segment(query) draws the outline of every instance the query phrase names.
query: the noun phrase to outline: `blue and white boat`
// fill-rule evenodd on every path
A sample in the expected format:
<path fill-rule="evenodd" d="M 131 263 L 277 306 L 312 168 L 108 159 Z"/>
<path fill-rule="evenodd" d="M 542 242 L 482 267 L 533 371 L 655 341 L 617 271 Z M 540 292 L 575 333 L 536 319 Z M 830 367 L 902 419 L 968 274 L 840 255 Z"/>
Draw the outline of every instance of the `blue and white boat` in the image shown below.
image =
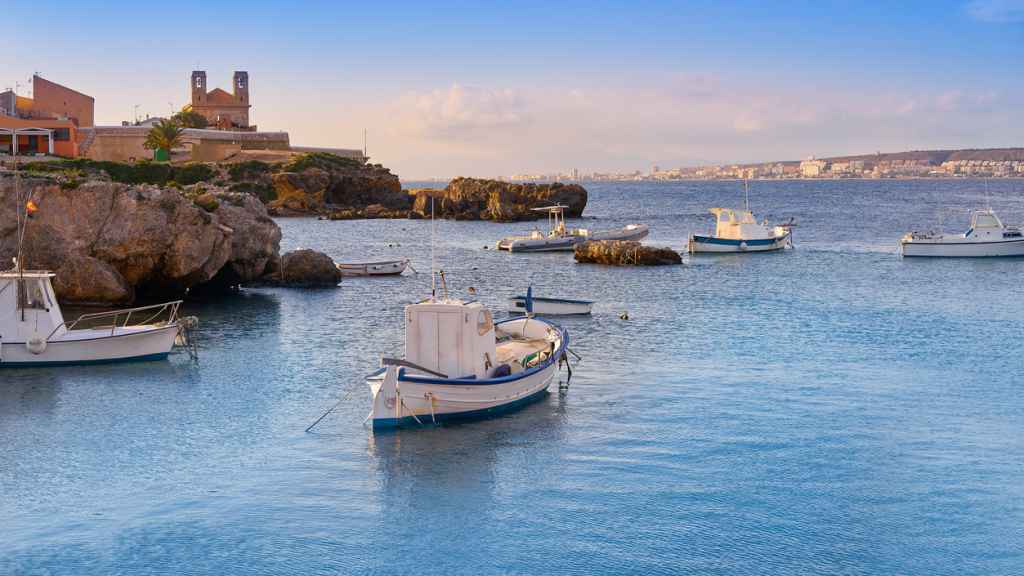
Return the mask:
<path fill-rule="evenodd" d="M 405 307 L 405 359 L 383 358 L 381 369 L 366 378 L 372 397 L 372 408 L 368 417 L 374 429 L 431 424 L 452 420 L 488 417 L 516 409 L 544 397 L 559 370 L 562 360 L 568 361 L 566 354 L 569 338 L 567 331 L 545 320 L 528 315 L 495 323 L 490 311 L 479 302 L 445 298 L 432 298 Z"/>
<path fill-rule="evenodd" d="M 710 212 L 716 216 L 716 229 L 713 235 L 690 234 L 688 249 L 689 253 L 729 253 L 758 252 L 779 250 L 792 245 L 792 222 L 782 225 L 771 226 L 766 219 L 762 222 L 758 222 L 749 208 L 746 183 L 744 209 L 722 208 L 711 208 Z"/>
<path fill-rule="evenodd" d="M 561 315 L 590 315 L 594 301 L 538 297 L 528 293 L 527 295 L 519 295 L 509 298 L 509 311 L 518 314 L 526 314 L 529 301 L 532 301 L 533 312 L 544 316 Z"/>
<path fill-rule="evenodd" d="M 531 209 L 540 212 L 547 212 L 549 221 L 549 230 L 546 235 L 537 229 L 524 236 L 512 236 L 501 239 L 496 244 L 497 249 L 512 252 L 534 252 L 573 251 L 577 245 L 589 240 L 625 240 L 640 241 L 649 234 L 649 227 L 644 224 L 630 224 L 618 229 L 595 231 L 582 228 L 566 228 L 564 216 L 565 205 L 551 206 Z"/>

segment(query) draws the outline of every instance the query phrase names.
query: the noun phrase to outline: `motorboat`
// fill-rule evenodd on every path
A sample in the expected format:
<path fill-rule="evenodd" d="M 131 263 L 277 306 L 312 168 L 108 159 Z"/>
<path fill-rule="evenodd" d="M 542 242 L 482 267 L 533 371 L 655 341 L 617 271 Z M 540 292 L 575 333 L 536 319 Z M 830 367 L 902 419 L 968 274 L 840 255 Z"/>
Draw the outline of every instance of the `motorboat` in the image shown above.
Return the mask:
<path fill-rule="evenodd" d="M 343 277 L 376 276 L 382 276 L 399 275 L 403 273 L 410 263 L 409 259 L 405 258 L 399 260 L 374 262 L 356 263 L 337 263 L 336 266 L 341 272 Z"/>
<path fill-rule="evenodd" d="M 565 204 L 531 209 L 540 212 L 547 212 L 550 229 L 546 234 L 536 229 L 530 235 L 505 237 L 496 243 L 497 249 L 518 252 L 572 251 L 576 245 L 589 240 L 641 240 L 649 234 L 649 226 L 642 224 L 630 224 L 621 228 L 601 231 L 593 231 L 583 228 L 566 228 L 564 214 Z"/>
<path fill-rule="evenodd" d="M 193 319 L 179 318 L 180 301 L 121 310 L 85 314 L 70 322 L 65 321 L 50 280 L 56 275 L 47 271 L 16 270 L 0 272 L 0 368 L 72 365 L 163 359 L 167 357 L 179 336 L 185 337 Z"/>
<path fill-rule="evenodd" d="M 451 420 L 487 417 L 519 408 L 544 397 L 567 355 L 569 336 L 567 331 L 550 322 L 531 315 L 494 322 L 491 312 L 480 302 L 449 298 L 446 289 L 444 297 L 432 297 L 405 307 L 405 359 L 382 358 L 382 368 L 367 377 L 372 399 L 372 408 L 368 418 L 374 429 L 433 424 Z"/>
<path fill-rule="evenodd" d="M 991 209 L 972 210 L 969 229 L 963 233 L 921 232 L 912 232 L 905 235 L 899 241 L 900 253 L 906 257 L 999 257 L 1024 256 L 1024 236 L 1018 226 L 1006 226 Z"/>
<path fill-rule="evenodd" d="M 729 253 L 758 252 L 779 250 L 792 245 L 792 220 L 786 224 L 771 226 L 766 219 L 759 223 L 750 210 L 746 183 L 744 209 L 724 208 L 718 207 L 708 210 L 716 217 L 716 228 L 713 235 L 690 234 L 688 248 L 689 253 Z"/>
<path fill-rule="evenodd" d="M 594 301 L 554 298 L 539 297 L 528 294 L 514 296 L 509 299 L 509 311 L 516 314 L 527 314 L 528 300 L 532 299 L 532 306 L 535 313 L 546 316 L 561 315 L 590 315 Z"/>

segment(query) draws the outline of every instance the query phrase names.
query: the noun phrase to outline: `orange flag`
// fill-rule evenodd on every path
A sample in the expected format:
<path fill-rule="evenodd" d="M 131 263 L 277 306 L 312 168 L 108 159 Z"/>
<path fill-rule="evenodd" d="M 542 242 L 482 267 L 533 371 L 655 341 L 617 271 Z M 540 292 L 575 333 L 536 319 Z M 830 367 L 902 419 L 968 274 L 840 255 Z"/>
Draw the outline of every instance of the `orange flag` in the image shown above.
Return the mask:
<path fill-rule="evenodd" d="M 38 206 L 30 199 L 26 204 L 26 208 L 27 216 L 31 218 L 38 210 Z"/>

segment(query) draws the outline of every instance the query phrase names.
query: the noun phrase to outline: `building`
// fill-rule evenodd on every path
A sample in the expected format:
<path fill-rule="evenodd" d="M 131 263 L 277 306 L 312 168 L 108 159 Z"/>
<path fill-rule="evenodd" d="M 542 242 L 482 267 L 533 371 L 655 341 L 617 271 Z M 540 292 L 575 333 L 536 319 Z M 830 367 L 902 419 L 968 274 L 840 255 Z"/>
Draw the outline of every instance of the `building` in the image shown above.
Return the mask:
<path fill-rule="evenodd" d="M 255 130 L 255 126 L 250 126 L 249 119 L 249 112 L 251 105 L 249 98 L 249 86 L 248 73 L 244 71 L 234 71 L 231 94 L 219 88 L 207 92 L 207 77 L 205 71 L 193 71 L 191 75 L 191 106 L 192 110 L 204 116 L 212 128 L 231 129 Z"/>
<path fill-rule="evenodd" d="M 79 129 L 93 127 L 95 102 L 92 97 L 35 75 L 32 79 L 33 98 L 21 96 L 10 90 L 0 93 L 0 153 L 11 154 L 16 148 L 19 154 L 45 154 L 72 157 L 79 155 L 80 134 Z M 18 136 L 16 147 L 14 140 L 15 132 Z"/>
<path fill-rule="evenodd" d="M 818 177 L 822 176 L 826 169 L 827 163 L 823 160 L 815 160 L 813 157 L 800 163 L 800 173 L 803 177 L 810 178 Z"/>

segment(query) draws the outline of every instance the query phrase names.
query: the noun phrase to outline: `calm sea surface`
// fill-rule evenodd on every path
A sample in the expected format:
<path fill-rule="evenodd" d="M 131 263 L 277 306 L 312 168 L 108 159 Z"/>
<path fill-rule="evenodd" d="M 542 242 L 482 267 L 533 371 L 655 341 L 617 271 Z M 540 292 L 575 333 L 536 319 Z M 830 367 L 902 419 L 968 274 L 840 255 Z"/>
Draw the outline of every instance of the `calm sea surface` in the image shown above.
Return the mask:
<path fill-rule="evenodd" d="M 335 290 L 251 290 L 220 303 L 190 307 L 202 320 L 200 363 L 179 354 L 164 362 L 65 369 L 0 371 L 0 574 L 545 574 L 1019 574 L 1024 572 L 1024 260 L 899 260 L 895 242 L 904 231 L 936 225 L 942 211 L 947 229 L 966 229 L 966 208 L 987 203 L 982 181 L 809 181 L 752 183 L 751 205 L 774 221 L 797 217 L 796 250 L 778 254 L 689 258 L 684 266 L 643 269 L 576 265 L 568 254 L 512 255 L 482 248 L 533 225 L 438 221 L 437 257 L 457 292 L 473 286 L 494 310 L 532 283 L 535 294 L 595 299 L 594 317 L 563 321 L 583 358 L 568 390 L 501 419 L 376 435 L 362 425 L 370 399 L 361 377 L 377 367 L 379 356 L 402 351 L 402 305 L 429 294 L 429 223 L 424 221 L 353 221 L 281 220 L 284 248 L 314 247 L 342 261 L 410 256 L 420 274 L 388 279 L 351 279 Z M 651 224 L 649 243 L 683 249 L 688 233 L 712 228 L 706 207 L 742 203 L 742 188 L 734 182 L 592 184 L 583 226 L 600 229 L 637 221 Z M 989 182 L 990 203 L 1007 222 L 1024 222 L 1024 180 Z M 341 397 L 343 404 L 309 435 L 304 428 Z"/>

